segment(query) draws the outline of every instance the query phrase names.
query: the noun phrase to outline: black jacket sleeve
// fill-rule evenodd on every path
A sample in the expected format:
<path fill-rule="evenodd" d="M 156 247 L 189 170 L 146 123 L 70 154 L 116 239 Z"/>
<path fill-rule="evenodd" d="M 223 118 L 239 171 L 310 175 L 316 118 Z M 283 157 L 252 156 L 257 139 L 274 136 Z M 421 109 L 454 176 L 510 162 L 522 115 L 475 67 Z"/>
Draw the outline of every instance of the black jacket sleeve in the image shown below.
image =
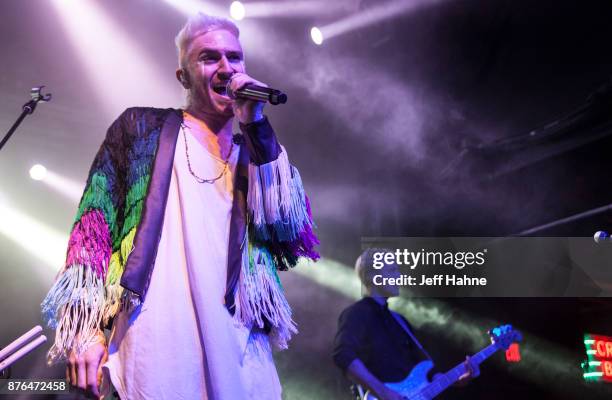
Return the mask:
<path fill-rule="evenodd" d="M 367 329 L 368 325 L 367 316 L 360 313 L 358 308 L 353 305 L 342 312 L 339 318 L 338 325 L 338 330 L 334 342 L 333 358 L 336 365 L 341 369 L 345 371 L 352 362 L 364 354 L 367 344 Z"/>
<path fill-rule="evenodd" d="M 281 151 L 281 147 L 277 139 L 274 131 L 265 115 L 263 119 L 247 124 L 239 124 L 245 139 L 245 143 L 249 152 L 251 161 L 257 166 L 271 162 L 277 159 Z"/>

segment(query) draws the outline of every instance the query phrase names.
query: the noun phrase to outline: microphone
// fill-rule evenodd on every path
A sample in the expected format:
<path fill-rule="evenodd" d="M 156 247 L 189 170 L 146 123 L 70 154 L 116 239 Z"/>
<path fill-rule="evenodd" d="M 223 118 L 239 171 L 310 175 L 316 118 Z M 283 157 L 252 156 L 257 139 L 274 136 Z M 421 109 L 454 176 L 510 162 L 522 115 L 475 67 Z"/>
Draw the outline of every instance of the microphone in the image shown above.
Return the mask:
<path fill-rule="evenodd" d="M 226 92 L 230 98 L 234 99 L 239 98 L 243 98 L 257 101 L 268 102 L 273 105 L 284 104 L 287 102 L 287 95 L 278 90 L 266 87 L 250 84 L 234 92 L 230 87 L 230 82 L 228 82 L 226 86 Z"/>

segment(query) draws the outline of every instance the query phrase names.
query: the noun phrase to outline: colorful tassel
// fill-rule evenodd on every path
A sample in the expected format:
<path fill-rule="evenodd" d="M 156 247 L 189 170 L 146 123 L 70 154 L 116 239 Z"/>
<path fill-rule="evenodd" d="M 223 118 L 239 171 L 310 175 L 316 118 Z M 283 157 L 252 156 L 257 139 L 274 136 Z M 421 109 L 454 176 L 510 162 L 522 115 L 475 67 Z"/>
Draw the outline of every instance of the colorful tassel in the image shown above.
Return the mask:
<path fill-rule="evenodd" d="M 105 312 L 103 316 L 103 321 L 105 324 L 118 312 L 121 307 L 121 300 L 123 292 L 123 288 L 120 284 L 120 279 L 124 266 L 121 260 L 121 255 L 119 251 L 116 251 L 111 257 L 105 283 L 106 301 Z"/>
<path fill-rule="evenodd" d="M 135 303 L 131 300 L 126 300 L 125 291 L 120 284 L 120 279 L 124 269 L 125 264 L 130 254 L 133 250 L 133 243 L 137 228 L 133 228 L 122 241 L 120 246 L 120 250 L 114 253 L 110 262 L 107 278 L 105 283 L 106 293 L 106 311 L 104 317 L 104 323 L 106 324 L 108 320 L 116 315 L 119 310 L 124 310 L 129 309 L 128 305 Z"/>
<path fill-rule="evenodd" d="M 121 248 L 120 248 L 122 264 L 126 263 L 129 256 L 133 250 L 133 244 L 137 228 L 133 227 L 127 234 L 124 238 L 121 243 Z"/>
<path fill-rule="evenodd" d="M 315 261 L 319 259 L 320 257 L 319 253 L 315 250 L 315 246 L 320 243 L 313 230 L 314 223 L 304 225 L 304 230 L 300 232 L 298 240 L 293 241 L 289 243 L 289 250 L 295 257 L 305 257 Z M 312 213 L 308 196 L 305 195 L 305 201 L 307 213 L 310 221 L 312 222 Z"/>
<path fill-rule="evenodd" d="M 264 318 L 272 325 L 271 342 L 276 349 L 286 349 L 291 336 L 297 332 L 296 324 L 292 319 L 291 309 L 285 297 L 272 255 L 265 248 L 255 246 L 248 242 L 248 235 L 245 235 L 242 250 L 242 267 L 235 295 L 235 319 L 246 326 L 256 325 L 260 328 L 264 329 Z"/>
<path fill-rule="evenodd" d="M 121 287 L 120 282 L 126 262 L 133 248 L 135 235 L 142 216 L 143 206 L 151 179 L 150 173 L 155 155 L 160 128 L 156 128 L 147 134 L 146 121 L 143 117 L 136 122 L 137 135 L 127 153 L 127 165 L 123 165 L 124 183 L 129 189 L 127 193 L 117 188 L 116 176 L 117 171 L 108 150 L 99 152 L 83 195 L 71 234 L 66 264 L 42 305 L 43 313 L 49 325 L 56 329 L 56 340 L 48 355 L 49 362 L 55 362 L 67 357 L 70 350 L 81 353 L 98 340 L 99 329 L 121 310 L 128 311 L 140 305 L 141 299 L 134 293 Z M 270 341 L 276 349 L 285 349 L 291 337 L 297 330 L 276 269 L 295 264 L 301 255 L 315 260 L 319 257 L 314 248 L 318 241 L 312 230 L 313 223 L 308 200 L 304 193 L 299 172 L 289 164 L 286 151 L 283 147 L 277 160 L 260 166 L 249 165 L 249 186 L 247 204 L 253 242 L 245 234 L 241 271 L 235 295 L 235 319 L 246 326 L 256 326 L 263 330 L 265 323 L 271 324 Z M 123 216 L 118 216 L 117 211 L 124 200 Z M 120 192 L 124 199 L 117 199 Z"/>
<path fill-rule="evenodd" d="M 150 179 L 150 174 L 145 174 L 135 181 L 133 185 L 130 188 L 126 197 L 126 216 L 137 202 L 145 198 Z"/>
<path fill-rule="evenodd" d="M 117 233 L 116 221 L 117 213 L 110 194 L 112 188 L 110 188 L 106 175 L 100 172 L 96 172 L 92 176 L 90 181 L 82 197 L 75 219 L 75 224 L 79 222 L 84 214 L 93 209 L 102 211 L 106 222 L 109 226 L 111 238 L 114 238 Z"/>
<path fill-rule="evenodd" d="M 103 214 L 100 210 L 93 210 L 85 213 L 73 227 L 69 241 L 66 262 L 66 268 L 72 265 L 86 265 L 93 270 L 100 279 L 104 281 L 111 254 L 111 244 L 108 227 Z"/>
<path fill-rule="evenodd" d="M 124 223 L 121 235 L 122 239 L 126 237 L 130 231 L 137 227 L 140 221 L 142 213 L 144 202 L 144 198 L 136 202 L 124 219 Z"/>
<path fill-rule="evenodd" d="M 257 239 L 267 241 L 275 240 L 286 241 L 295 241 L 305 229 L 313 224 L 308 212 L 301 179 L 298 170 L 289 164 L 286 152 L 283 147 L 281 152 L 276 160 L 260 166 L 249 164 L 249 184 L 247 204 L 251 219 L 255 227 L 255 235 Z"/>
<path fill-rule="evenodd" d="M 55 342 L 48 353 L 48 363 L 52 364 L 68 357 L 70 350 L 74 349 L 77 354 L 82 354 L 86 349 L 97 341 L 97 336 L 100 330 L 105 312 L 105 290 L 102 278 L 96 274 L 95 270 L 91 266 L 79 265 L 72 265 L 62 272 L 42 303 L 42 310 L 48 325 L 56 330 Z"/>

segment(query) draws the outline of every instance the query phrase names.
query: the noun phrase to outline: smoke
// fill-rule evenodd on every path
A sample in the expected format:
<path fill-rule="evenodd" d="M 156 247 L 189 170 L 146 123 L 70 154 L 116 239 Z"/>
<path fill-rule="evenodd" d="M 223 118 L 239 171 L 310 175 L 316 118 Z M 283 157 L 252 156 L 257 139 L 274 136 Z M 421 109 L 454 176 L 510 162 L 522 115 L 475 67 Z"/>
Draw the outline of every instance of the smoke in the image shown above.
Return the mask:
<path fill-rule="evenodd" d="M 492 319 L 479 317 L 475 314 L 470 315 L 464 310 L 457 314 L 447 303 L 433 299 L 417 299 L 395 298 L 390 300 L 392 307 L 405 316 L 409 316 L 412 324 L 421 330 L 442 338 L 465 350 L 466 353 L 475 353 L 489 344 L 485 332 L 501 323 Z M 584 382 L 580 378 L 578 366 L 573 352 L 550 341 L 527 332 L 522 329 L 523 341 L 520 345 L 522 361 L 507 371 L 535 384 L 550 388 L 559 394 L 577 396 L 585 392 Z M 506 368 L 506 362 L 500 357 L 493 357 L 491 363 L 497 363 L 498 368 Z M 561 386 L 554 384 L 561 381 L 565 384 Z"/>
<path fill-rule="evenodd" d="M 341 121 L 346 129 L 342 132 L 350 142 L 362 142 L 372 151 L 371 155 L 382 159 L 390 156 L 397 160 L 403 160 L 415 165 L 424 159 L 426 153 L 423 138 L 426 134 L 426 126 L 435 125 L 443 106 L 437 99 L 431 98 L 423 88 L 406 80 L 406 76 L 395 76 L 385 66 L 384 54 L 380 59 L 368 61 L 343 45 L 330 44 L 328 49 L 311 45 L 297 47 L 293 38 L 289 38 L 281 29 L 257 25 L 252 22 L 246 21 L 240 25 L 241 37 L 245 49 L 249 70 L 255 64 L 258 69 L 277 80 L 281 77 L 284 81 L 301 90 L 316 104 L 333 118 Z M 342 54 L 345 50 L 349 50 L 346 55 Z"/>
<path fill-rule="evenodd" d="M 425 153 L 423 146 L 423 116 L 427 114 L 426 109 L 427 105 L 425 99 L 419 96 L 418 91 L 405 82 L 388 74 L 377 66 L 365 64 L 361 60 L 351 56 L 332 58 L 324 54 L 318 54 L 309 58 L 305 70 L 295 81 L 303 87 L 311 97 L 350 128 L 346 133 L 351 139 L 364 142 L 379 157 L 405 158 L 414 162 L 422 161 Z"/>

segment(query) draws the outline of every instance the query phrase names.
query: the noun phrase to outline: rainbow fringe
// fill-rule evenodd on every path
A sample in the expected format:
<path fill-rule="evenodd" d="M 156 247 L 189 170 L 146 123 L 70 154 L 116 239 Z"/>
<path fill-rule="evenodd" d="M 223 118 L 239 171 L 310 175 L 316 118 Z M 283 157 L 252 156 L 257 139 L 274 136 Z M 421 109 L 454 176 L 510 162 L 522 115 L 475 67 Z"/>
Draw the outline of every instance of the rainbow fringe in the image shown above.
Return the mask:
<path fill-rule="evenodd" d="M 142 215 L 142 208 L 150 180 L 149 172 L 155 152 L 159 130 L 153 132 L 145 139 L 139 139 L 135 151 L 129 153 L 130 165 L 127 179 L 131 184 L 126 197 L 123 228 L 118 234 L 117 213 L 111 194 L 115 184 L 115 175 L 108 152 L 100 152 L 94 163 L 94 168 L 81 200 L 70 236 L 65 266 L 41 305 L 44 318 L 49 327 L 56 329 L 56 340 L 48 354 L 48 363 L 54 363 L 66 358 L 72 348 L 79 354 L 96 341 L 99 332 L 120 310 L 135 306 L 140 302 L 137 296 L 129 296 L 119 283 L 128 257 L 132 250 L 135 234 Z"/>
<path fill-rule="evenodd" d="M 98 340 L 97 336 L 102 326 L 107 324 L 121 309 L 129 309 L 139 304 L 140 298 L 135 294 L 122 288 L 120 282 L 126 262 L 133 248 L 133 244 L 150 181 L 150 172 L 155 156 L 160 129 L 156 128 L 147 133 L 144 113 L 136 122 L 137 136 L 127 153 L 128 159 L 126 182 L 129 188 L 126 194 L 122 224 L 118 224 L 117 205 L 113 196 L 116 186 L 116 173 L 107 144 L 103 145 L 95 160 L 72 228 L 65 265 L 42 304 L 43 315 L 48 325 L 56 330 L 56 340 L 48 354 L 49 363 L 57 362 L 67 357 L 70 350 L 75 349 L 78 355 Z M 298 257 L 303 256 L 316 260 L 319 256 L 314 249 L 318 241 L 312 230 L 313 223 L 308 200 L 304 193 L 300 176 L 297 170 L 289 164 L 286 151 L 283 147 L 277 160 L 260 166 L 249 164 L 248 217 L 253 223 L 253 242 L 245 234 L 241 272 L 235 295 L 236 303 L 235 319 L 246 325 L 264 328 L 264 318 L 272 325 L 271 342 L 278 349 L 287 348 L 287 343 L 297 330 L 277 272 L 278 268 L 286 269 L 284 262 L 295 265 Z M 122 119 L 134 118 L 134 114 L 129 114 Z"/>
<path fill-rule="evenodd" d="M 247 203 L 249 213 L 255 229 L 255 238 L 259 240 L 289 242 L 299 239 L 301 233 L 312 227 L 313 223 L 308 211 L 307 201 L 303 189 L 301 178 L 297 169 L 290 165 L 288 161 L 286 150 L 283 148 L 277 160 L 258 166 L 249 163 L 248 177 L 249 185 Z"/>
<path fill-rule="evenodd" d="M 246 326 L 256 325 L 260 328 L 264 329 L 264 317 L 272 326 L 270 340 L 275 349 L 281 350 L 288 348 L 288 342 L 293 334 L 297 333 L 296 323 L 292 319 L 292 311 L 284 295 L 284 291 L 278 275 L 272 254 L 264 247 L 258 247 L 249 242 L 247 234 L 242 245 L 242 266 L 238 284 L 235 295 L 235 319 Z"/>

